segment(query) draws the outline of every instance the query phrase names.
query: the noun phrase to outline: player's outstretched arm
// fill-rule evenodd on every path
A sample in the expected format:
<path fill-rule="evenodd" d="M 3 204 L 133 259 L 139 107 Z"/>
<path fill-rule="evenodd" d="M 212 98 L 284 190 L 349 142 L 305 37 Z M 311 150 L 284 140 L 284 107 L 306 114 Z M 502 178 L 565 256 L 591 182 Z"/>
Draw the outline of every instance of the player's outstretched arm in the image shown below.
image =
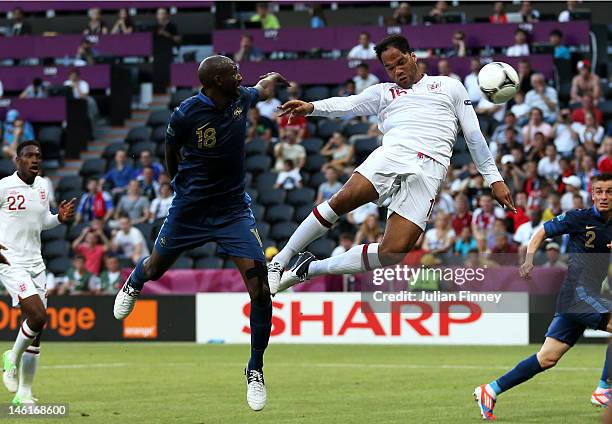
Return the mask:
<path fill-rule="evenodd" d="M 521 277 L 529 279 L 531 278 L 530 274 L 534 266 L 533 262 L 535 254 L 543 242 L 546 238 L 546 233 L 544 228 L 542 227 L 533 235 L 529 243 L 527 250 L 525 261 L 519 270 Z"/>

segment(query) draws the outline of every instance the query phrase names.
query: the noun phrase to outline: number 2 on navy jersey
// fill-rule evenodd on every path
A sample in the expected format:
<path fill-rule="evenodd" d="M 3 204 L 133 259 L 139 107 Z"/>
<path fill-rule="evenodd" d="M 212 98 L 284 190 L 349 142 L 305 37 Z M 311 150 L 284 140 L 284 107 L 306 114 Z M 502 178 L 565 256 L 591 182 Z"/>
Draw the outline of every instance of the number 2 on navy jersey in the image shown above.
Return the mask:
<path fill-rule="evenodd" d="M 7 201 L 9 204 L 9 211 L 26 210 L 26 208 L 24 205 L 25 201 L 25 197 L 22 195 L 19 195 L 15 196 L 11 196 L 7 197 Z"/>

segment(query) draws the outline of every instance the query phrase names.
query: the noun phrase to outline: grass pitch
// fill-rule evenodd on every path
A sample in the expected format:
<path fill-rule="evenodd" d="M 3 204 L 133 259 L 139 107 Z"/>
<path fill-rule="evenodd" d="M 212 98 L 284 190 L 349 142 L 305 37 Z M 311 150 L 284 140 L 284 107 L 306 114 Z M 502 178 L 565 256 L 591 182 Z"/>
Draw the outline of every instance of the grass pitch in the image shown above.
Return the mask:
<path fill-rule="evenodd" d="M 537 349 L 535 345 L 520 347 L 271 345 L 266 355 L 265 377 L 268 388 L 268 406 L 258 414 L 249 410 L 245 398 L 245 384 L 242 372 L 248 356 L 248 345 L 200 345 L 184 343 L 44 343 L 34 391 L 40 403 L 69 402 L 70 418 L 57 420 L 23 419 L 10 422 L 107 423 L 237 423 L 295 424 L 428 423 L 481 423 L 472 394 L 475 385 L 491 381 Z M 605 349 L 604 345 L 578 345 L 566 355 L 557 367 L 502 395 L 495 410 L 499 423 L 599 423 L 601 411 L 589 405 L 590 394 L 599 380 Z M 0 403 L 10 402 L 11 395 L 3 391 Z M 2 343 L 2 351 L 10 347 L 9 343 Z"/>

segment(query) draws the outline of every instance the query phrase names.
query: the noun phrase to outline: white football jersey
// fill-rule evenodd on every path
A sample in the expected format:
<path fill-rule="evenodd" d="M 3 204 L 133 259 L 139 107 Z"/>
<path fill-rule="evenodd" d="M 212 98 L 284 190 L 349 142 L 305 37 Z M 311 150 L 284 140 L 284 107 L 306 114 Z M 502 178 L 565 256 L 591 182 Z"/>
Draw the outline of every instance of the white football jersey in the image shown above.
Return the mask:
<path fill-rule="evenodd" d="M 41 253 L 41 231 L 52 228 L 59 225 L 58 216 L 50 214 L 49 205 L 49 198 L 50 190 L 48 182 L 44 179 L 37 176 L 32 185 L 26 184 L 16 173 L 0 180 L 0 244 L 7 248 L 1 252 L 9 260 L 10 265 L 28 269 L 36 273 L 44 271 L 45 267 Z"/>
<path fill-rule="evenodd" d="M 503 180 L 497 168 L 480 129 L 477 117 L 466 90 L 460 81 L 449 77 L 425 75 L 409 89 L 404 89 L 394 83 L 382 83 L 371 86 L 358 95 L 332 98 L 313 102 L 314 107 L 313 116 L 339 117 L 348 114 L 362 116 L 377 115 L 379 128 L 383 135 L 383 146 L 399 156 L 420 152 L 432 158 L 448 168 L 460 124 L 463 131 L 469 150 L 478 169 L 489 185 L 494 182 Z"/>

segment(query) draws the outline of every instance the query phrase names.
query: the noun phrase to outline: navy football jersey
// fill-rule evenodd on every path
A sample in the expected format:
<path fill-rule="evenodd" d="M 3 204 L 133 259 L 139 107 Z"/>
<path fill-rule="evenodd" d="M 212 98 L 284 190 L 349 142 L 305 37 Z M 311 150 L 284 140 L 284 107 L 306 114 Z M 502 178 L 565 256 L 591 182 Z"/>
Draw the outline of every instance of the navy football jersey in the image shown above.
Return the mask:
<path fill-rule="evenodd" d="M 568 272 L 560 293 L 559 304 L 563 309 L 570 308 L 578 301 L 587 302 L 602 313 L 608 312 L 607 302 L 597 300 L 602 298 L 601 291 L 603 282 L 608 275 L 608 270 L 610 262 L 610 249 L 606 246 L 612 239 L 612 222 L 606 222 L 597 209 L 593 207 L 588 209 L 573 210 L 558 216 L 544 224 L 544 229 L 547 237 L 553 237 L 564 234 L 569 234 L 568 251 L 569 257 Z"/>
<path fill-rule="evenodd" d="M 247 206 L 251 200 L 245 192 L 245 144 L 247 112 L 259 99 L 258 91 L 254 88 L 240 87 L 238 97 L 224 109 L 216 108 L 212 100 L 201 92 L 185 100 L 173 112 L 167 129 L 166 143 L 175 146 L 182 156 L 178 166 L 178 172 L 172 182 L 175 195 L 173 206 L 187 212 L 192 211 L 213 213 L 217 211 L 221 213 L 237 208 Z"/>

